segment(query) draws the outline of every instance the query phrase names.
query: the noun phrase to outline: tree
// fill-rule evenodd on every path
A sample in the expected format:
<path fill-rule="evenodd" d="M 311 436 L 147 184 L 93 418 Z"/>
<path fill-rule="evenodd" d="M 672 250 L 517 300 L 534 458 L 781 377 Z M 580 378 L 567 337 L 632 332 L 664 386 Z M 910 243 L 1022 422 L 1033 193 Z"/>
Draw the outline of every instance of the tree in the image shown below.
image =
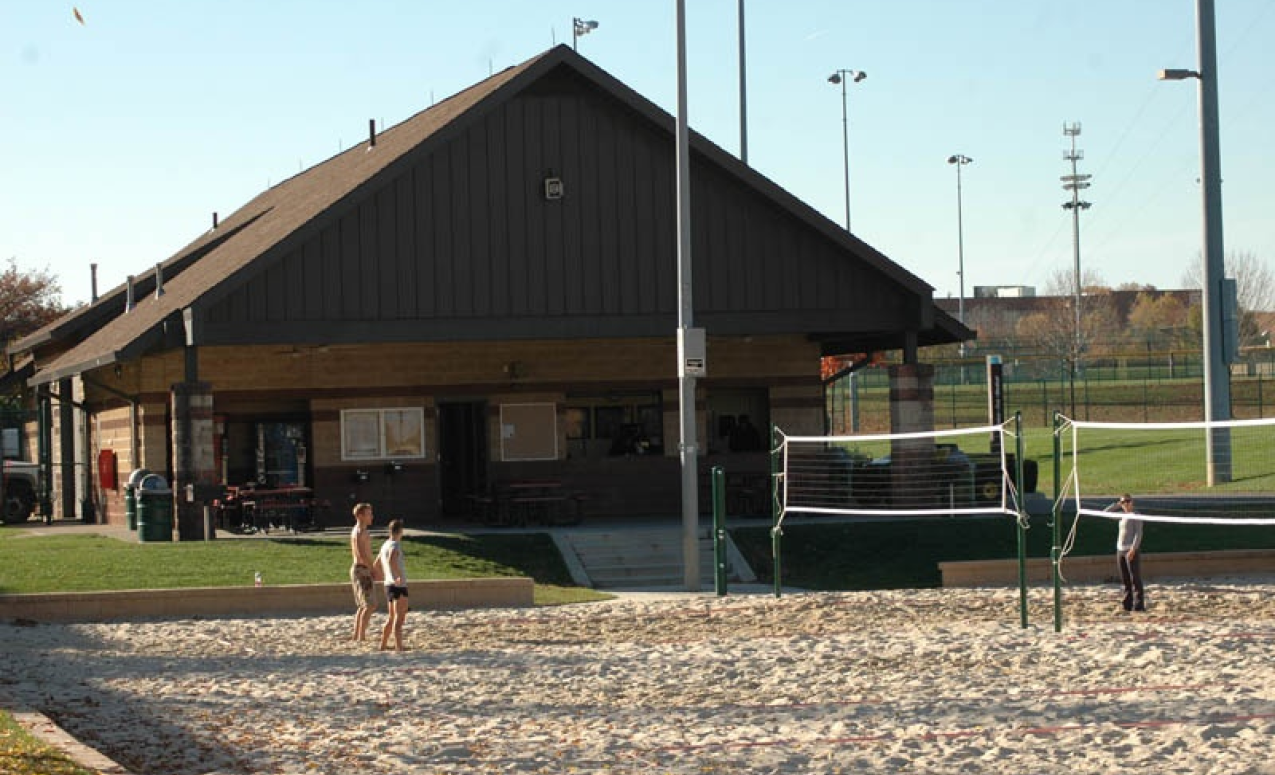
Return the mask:
<path fill-rule="evenodd" d="M 1132 336 L 1160 349 L 1181 346 L 1198 341 L 1198 333 L 1189 326 L 1188 307 L 1172 294 L 1144 291 L 1139 293 L 1129 311 L 1127 323 Z"/>
<path fill-rule="evenodd" d="M 1240 346 L 1260 343 L 1261 333 L 1255 313 L 1275 310 L 1275 276 L 1268 264 L 1251 251 L 1230 251 L 1225 260 L 1227 276 L 1235 279 L 1240 319 Z M 1201 258 L 1186 267 L 1182 279 L 1183 287 L 1199 289 L 1203 287 L 1203 263 Z"/>
<path fill-rule="evenodd" d="M 0 340 L 7 344 L 36 330 L 66 313 L 67 309 L 61 303 L 61 288 L 55 277 L 48 269 L 27 271 L 19 270 L 15 259 L 10 258 L 6 269 L 0 273 Z"/>

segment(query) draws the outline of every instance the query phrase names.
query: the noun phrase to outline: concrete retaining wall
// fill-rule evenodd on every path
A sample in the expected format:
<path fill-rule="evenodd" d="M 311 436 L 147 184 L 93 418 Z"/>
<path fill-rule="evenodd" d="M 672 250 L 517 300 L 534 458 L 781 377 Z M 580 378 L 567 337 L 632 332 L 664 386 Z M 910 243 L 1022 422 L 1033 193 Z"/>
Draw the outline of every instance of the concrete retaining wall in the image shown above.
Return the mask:
<path fill-rule="evenodd" d="M 349 583 L 217 588 L 205 588 L 7 595 L 0 595 L 0 618 L 19 618 L 40 621 L 110 621 L 145 618 L 225 617 L 271 615 L 334 614 L 353 612 L 353 597 Z M 533 606 L 534 583 L 529 577 L 443 580 L 412 580 L 410 587 L 410 607 L 415 610 L 514 607 Z M 378 593 L 380 611 L 385 611 L 384 596 Z"/>
<path fill-rule="evenodd" d="M 1155 578 L 1237 576 L 1261 574 L 1275 574 L 1275 550 L 1231 550 L 1225 551 L 1144 554 L 1142 558 L 1142 574 L 1145 581 Z M 1001 586 L 1018 584 L 1018 563 L 1016 559 L 948 562 L 939 563 L 943 587 Z M 1069 582 L 1096 582 L 1119 581 L 1114 551 L 1110 555 L 1066 557 L 1062 563 L 1062 575 Z M 1030 583 L 1050 582 L 1052 578 L 1052 564 L 1048 558 L 1032 558 L 1027 560 L 1027 576 Z"/>

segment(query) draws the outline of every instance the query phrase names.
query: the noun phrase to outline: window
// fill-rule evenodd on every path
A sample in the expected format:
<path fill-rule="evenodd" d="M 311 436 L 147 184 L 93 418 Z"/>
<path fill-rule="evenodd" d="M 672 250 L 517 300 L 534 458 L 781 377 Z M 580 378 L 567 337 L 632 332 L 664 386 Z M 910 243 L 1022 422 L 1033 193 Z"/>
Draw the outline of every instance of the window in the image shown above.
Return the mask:
<path fill-rule="evenodd" d="M 342 460 L 365 460 L 389 458 L 422 458 L 425 454 L 424 417 L 422 408 L 388 408 L 374 409 L 341 410 Z"/>
<path fill-rule="evenodd" d="M 568 397 L 569 406 L 565 410 L 568 447 L 568 456 L 594 458 L 640 454 L 663 454 L 663 411 L 660 393 L 637 392 L 602 395 L 574 395 Z"/>

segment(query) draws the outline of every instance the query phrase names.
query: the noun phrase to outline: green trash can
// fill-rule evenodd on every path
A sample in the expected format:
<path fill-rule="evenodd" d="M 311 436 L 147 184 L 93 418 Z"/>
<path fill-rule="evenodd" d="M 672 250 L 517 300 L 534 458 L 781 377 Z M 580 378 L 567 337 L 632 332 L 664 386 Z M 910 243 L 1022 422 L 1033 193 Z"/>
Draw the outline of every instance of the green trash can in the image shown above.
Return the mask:
<path fill-rule="evenodd" d="M 125 488 L 124 502 L 127 526 L 130 531 L 135 531 L 137 528 L 137 500 L 134 487 L 128 484 Z"/>
<path fill-rule="evenodd" d="M 133 471 L 128 478 L 125 487 L 125 494 L 124 498 L 127 527 L 130 531 L 135 531 L 137 527 L 137 502 L 138 492 L 142 479 L 151 474 L 149 470 L 142 468 Z"/>
<path fill-rule="evenodd" d="M 138 493 L 137 526 L 139 541 L 146 542 L 172 541 L 173 519 L 172 491 L 163 477 L 156 474 L 150 474 L 143 479 Z"/>

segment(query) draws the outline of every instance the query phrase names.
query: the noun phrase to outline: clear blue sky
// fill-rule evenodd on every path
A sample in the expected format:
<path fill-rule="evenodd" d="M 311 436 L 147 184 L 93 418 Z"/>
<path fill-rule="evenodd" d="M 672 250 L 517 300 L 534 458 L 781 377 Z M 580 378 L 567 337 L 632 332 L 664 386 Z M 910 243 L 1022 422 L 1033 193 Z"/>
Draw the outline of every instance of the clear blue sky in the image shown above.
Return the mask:
<path fill-rule="evenodd" d="M 579 41 L 579 52 L 670 112 L 675 100 L 674 0 L 401 0 L 180 0 L 0 0 L 0 260 L 15 259 L 22 269 L 48 268 L 60 278 L 66 303 L 88 300 L 90 263 L 97 262 L 102 291 L 148 270 L 208 228 L 213 210 L 227 215 L 264 188 L 363 139 L 369 117 L 391 125 L 497 71 L 571 39 L 572 16 L 598 20 L 601 27 Z M 898 0 L 882 2 L 748 0 L 749 163 L 839 224 L 843 220 L 841 91 L 825 79 L 837 68 L 865 70 L 869 78 L 849 88 L 851 215 L 855 233 L 935 287 L 937 297 L 957 296 L 956 176 L 946 157 L 959 152 L 975 159 L 963 172 L 966 285 L 1045 284 L 1051 274 L 1072 266 L 1071 226 L 1058 176 L 1065 174 L 1063 124 L 1081 122 L 1082 172 L 1095 176 L 1081 224 L 1082 264 L 1113 284 L 1131 281 L 1176 288 L 1200 252 L 1199 141 L 1195 82 L 1157 82 L 1160 67 L 1196 68 L 1194 0 L 1127 0 L 1062 4 L 1008 0 Z M 1275 67 L 1267 43 L 1275 38 L 1275 0 L 1217 0 L 1226 249 L 1275 260 L 1275 154 L 1268 139 L 1275 124 Z M 732 153 L 739 150 L 736 0 L 688 0 L 690 125 Z"/>

